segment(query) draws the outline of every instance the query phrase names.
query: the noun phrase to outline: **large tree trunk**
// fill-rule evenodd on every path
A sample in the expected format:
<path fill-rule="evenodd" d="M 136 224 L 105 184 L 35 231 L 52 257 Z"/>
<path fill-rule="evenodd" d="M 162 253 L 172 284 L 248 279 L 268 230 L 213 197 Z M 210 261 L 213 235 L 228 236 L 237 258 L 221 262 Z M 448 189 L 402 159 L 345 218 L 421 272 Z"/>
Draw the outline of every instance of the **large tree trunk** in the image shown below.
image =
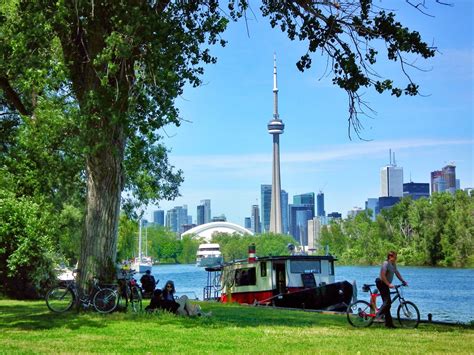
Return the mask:
<path fill-rule="evenodd" d="M 86 168 L 87 176 L 87 193 L 85 226 L 83 232 L 81 244 L 81 253 L 79 261 L 79 285 L 81 289 L 86 290 L 92 277 L 97 277 L 103 282 L 113 282 L 115 275 L 116 254 L 121 193 L 123 185 L 123 177 L 122 165 L 124 150 L 123 130 L 115 133 L 117 134 L 109 136 L 109 144 L 104 144 L 87 156 Z"/>

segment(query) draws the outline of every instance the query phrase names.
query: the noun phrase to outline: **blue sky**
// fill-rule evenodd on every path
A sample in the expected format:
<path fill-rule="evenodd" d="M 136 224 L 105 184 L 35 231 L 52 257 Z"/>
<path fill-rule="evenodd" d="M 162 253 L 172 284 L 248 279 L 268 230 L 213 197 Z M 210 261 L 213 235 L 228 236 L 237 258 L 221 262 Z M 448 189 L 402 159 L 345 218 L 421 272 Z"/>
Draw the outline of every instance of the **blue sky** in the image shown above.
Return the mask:
<path fill-rule="evenodd" d="M 422 34 L 423 39 L 439 48 L 440 53 L 432 59 L 415 63 L 427 71 L 411 71 L 412 78 L 420 85 L 424 96 L 395 98 L 387 94 L 381 95 L 367 91 L 364 97 L 376 112 L 373 118 L 361 118 L 364 128 L 361 134 L 366 141 L 348 137 L 347 95 L 332 84 L 330 78 L 324 76 L 326 59 L 318 54 L 314 56 L 312 69 L 301 74 L 294 63 L 307 51 L 305 42 L 291 41 L 278 29 L 271 29 L 268 19 L 260 17 L 258 5 L 253 6 L 255 16 L 248 19 L 249 35 L 244 21 L 230 24 L 223 36 L 229 42 L 225 48 L 215 47 L 212 51 L 218 59 L 217 64 L 206 67 L 202 87 L 188 88 L 176 102 L 184 121 L 180 127 L 169 126 L 162 130 L 171 163 L 183 171 L 185 180 L 180 189 L 182 196 L 173 201 L 161 201 L 159 206 L 149 205 L 145 217 L 152 221 L 152 211 L 159 208 L 166 210 L 179 205 L 188 204 L 188 213 L 196 219 L 196 207 L 202 199 L 211 199 L 212 216 L 225 214 L 228 221 L 243 225 L 245 217 L 250 216 L 251 205 L 260 203 L 260 184 L 271 184 L 272 140 L 265 127 L 272 116 L 273 104 L 272 84 L 273 52 L 277 54 L 280 117 L 285 124 L 285 132 L 280 137 L 281 171 L 282 188 L 288 192 L 290 203 L 293 195 L 322 190 L 325 194 L 326 213 L 337 211 L 344 215 L 355 206 L 363 207 L 366 199 L 380 195 L 380 168 L 389 162 L 389 149 L 395 152 L 397 165 L 404 168 L 404 182 L 430 182 L 430 172 L 454 161 L 461 188 L 474 187 L 473 172 L 473 5 L 471 0 L 454 0 L 454 8 L 430 3 L 429 11 L 434 17 L 425 16 L 400 1 L 401 22 Z M 393 64 L 381 63 L 376 66 L 380 74 L 402 78 L 399 69 Z"/>

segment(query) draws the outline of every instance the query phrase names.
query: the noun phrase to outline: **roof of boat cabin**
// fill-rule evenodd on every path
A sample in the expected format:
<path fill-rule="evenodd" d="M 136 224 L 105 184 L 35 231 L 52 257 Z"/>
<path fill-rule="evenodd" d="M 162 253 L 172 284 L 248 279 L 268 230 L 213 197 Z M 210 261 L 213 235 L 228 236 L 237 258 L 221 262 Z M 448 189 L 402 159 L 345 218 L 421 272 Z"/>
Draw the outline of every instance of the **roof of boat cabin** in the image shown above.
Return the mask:
<path fill-rule="evenodd" d="M 310 261 L 319 260 L 324 260 L 335 261 L 338 259 L 332 255 L 288 255 L 286 256 L 272 256 L 256 257 L 256 262 L 273 261 L 296 260 L 306 260 Z M 248 263 L 248 259 L 240 259 L 224 263 L 224 265 L 230 265 L 238 263 Z"/>

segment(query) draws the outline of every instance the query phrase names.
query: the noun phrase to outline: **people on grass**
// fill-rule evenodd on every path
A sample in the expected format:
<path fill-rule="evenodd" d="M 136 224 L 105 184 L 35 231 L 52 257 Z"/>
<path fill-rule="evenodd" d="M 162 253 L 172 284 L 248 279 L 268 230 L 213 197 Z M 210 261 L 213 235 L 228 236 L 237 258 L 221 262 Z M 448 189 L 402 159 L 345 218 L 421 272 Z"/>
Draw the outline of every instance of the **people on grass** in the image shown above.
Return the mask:
<path fill-rule="evenodd" d="M 394 251 L 390 251 L 387 256 L 387 260 L 384 261 L 381 267 L 380 273 L 379 277 L 375 281 L 376 285 L 382 297 L 383 303 L 377 314 L 378 317 L 385 316 L 385 326 L 388 328 L 395 328 L 392 318 L 391 313 L 391 302 L 390 289 L 395 287 L 392 283 L 395 274 L 402 284 L 407 285 L 407 282 L 403 278 L 399 272 L 396 265 L 397 257 L 397 253 Z"/>
<path fill-rule="evenodd" d="M 148 311 L 159 309 L 165 310 L 175 314 L 186 316 L 210 316 L 210 313 L 203 313 L 199 305 L 192 304 L 188 297 L 184 295 L 178 298 L 175 297 L 176 289 L 175 291 L 174 281 L 168 280 L 162 290 L 159 289 L 155 290 L 149 306 L 145 309 Z"/>

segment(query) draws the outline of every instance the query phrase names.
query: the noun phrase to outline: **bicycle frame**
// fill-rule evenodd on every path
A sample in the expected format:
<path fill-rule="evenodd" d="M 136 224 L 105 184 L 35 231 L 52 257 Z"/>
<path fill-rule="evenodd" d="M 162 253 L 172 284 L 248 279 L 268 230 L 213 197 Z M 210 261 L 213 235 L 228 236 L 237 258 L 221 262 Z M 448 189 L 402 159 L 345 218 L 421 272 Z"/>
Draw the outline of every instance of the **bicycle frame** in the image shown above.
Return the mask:
<path fill-rule="evenodd" d="M 367 291 L 368 291 L 370 295 L 370 299 L 369 303 L 371 307 L 371 312 L 370 314 L 366 314 L 366 316 L 371 317 L 376 317 L 376 315 L 379 309 L 377 306 L 376 302 L 377 298 L 382 295 L 378 292 L 372 291 L 372 287 L 375 287 L 375 285 L 365 285 L 363 286 L 367 286 Z M 405 300 L 399 288 L 404 285 L 397 285 L 393 288 L 395 289 L 394 291 L 390 291 L 390 294 L 394 294 L 395 296 L 391 299 L 391 303 L 394 304 L 398 299 L 400 303 L 405 301 Z"/>

